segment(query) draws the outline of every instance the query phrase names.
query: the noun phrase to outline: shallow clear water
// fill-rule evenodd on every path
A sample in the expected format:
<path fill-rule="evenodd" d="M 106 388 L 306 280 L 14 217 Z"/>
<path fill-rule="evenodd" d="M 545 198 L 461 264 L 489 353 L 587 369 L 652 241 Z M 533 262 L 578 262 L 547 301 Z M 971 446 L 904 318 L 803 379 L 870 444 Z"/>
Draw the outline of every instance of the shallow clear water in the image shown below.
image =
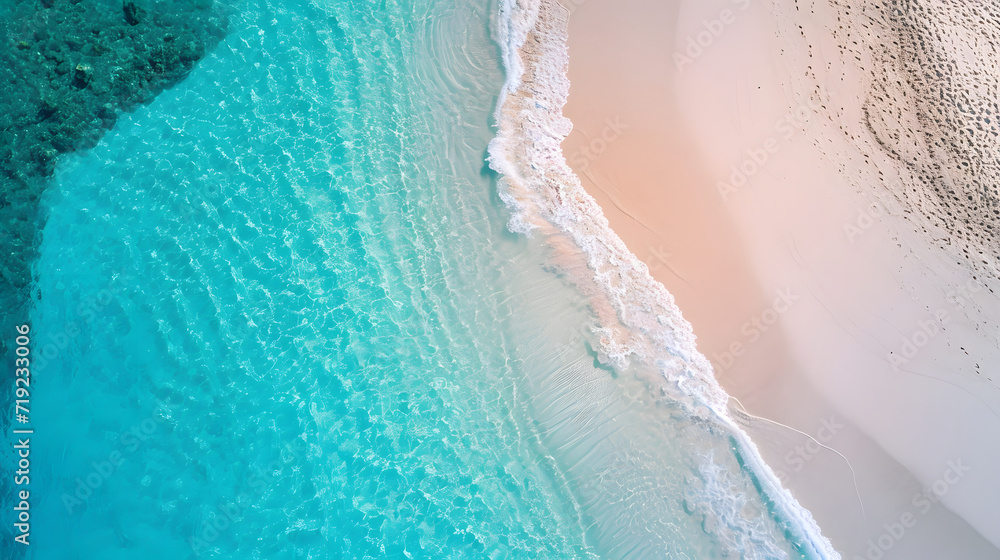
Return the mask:
<path fill-rule="evenodd" d="M 36 337 L 35 465 L 31 558 L 579 558 L 780 558 L 800 555 L 739 460 L 730 437 L 692 419 L 628 371 L 616 373 L 596 364 L 591 316 L 582 297 L 547 266 L 542 244 L 505 231 L 507 216 L 483 162 L 502 73 L 489 30 L 493 4 L 443 1 L 289 1 L 242 9 L 225 41 L 181 84 L 120 122 L 94 150 L 64 160 L 45 204 L 49 215 L 37 270 L 39 302 L 31 320 Z"/>

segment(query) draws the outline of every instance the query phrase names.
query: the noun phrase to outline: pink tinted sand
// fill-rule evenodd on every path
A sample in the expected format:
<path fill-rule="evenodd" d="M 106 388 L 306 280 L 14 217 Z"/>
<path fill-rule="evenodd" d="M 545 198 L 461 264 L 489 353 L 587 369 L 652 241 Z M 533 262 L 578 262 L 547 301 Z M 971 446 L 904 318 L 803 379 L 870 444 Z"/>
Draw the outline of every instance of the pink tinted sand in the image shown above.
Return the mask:
<path fill-rule="evenodd" d="M 570 99 L 564 111 L 575 127 L 563 146 L 568 161 L 628 246 L 673 293 L 725 389 L 754 413 L 799 431 L 761 420 L 748 422 L 748 430 L 771 465 L 846 558 L 999 558 L 1000 528 L 993 529 L 1000 505 L 1000 455 L 983 438 L 1000 439 L 1000 399 L 994 383 L 973 373 L 1000 356 L 994 340 L 997 299 L 950 257 L 915 234 L 905 221 L 894 217 L 892 197 L 855 192 L 841 176 L 865 171 L 862 157 L 833 159 L 814 148 L 815 141 L 836 142 L 826 131 L 823 105 L 857 106 L 856 69 L 831 57 L 835 72 L 821 95 L 810 97 L 793 77 L 799 71 L 778 54 L 784 46 L 773 37 L 774 17 L 758 3 L 729 1 L 576 0 L 570 22 Z M 891 352 L 910 355 L 905 341 L 915 339 L 919 350 L 893 368 Z M 925 491 L 947 478 L 943 496 Z M 799 432 L 810 435 L 848 458 L 817 445 Z M 967 293 L 960 306 L 953 294 Z"/>

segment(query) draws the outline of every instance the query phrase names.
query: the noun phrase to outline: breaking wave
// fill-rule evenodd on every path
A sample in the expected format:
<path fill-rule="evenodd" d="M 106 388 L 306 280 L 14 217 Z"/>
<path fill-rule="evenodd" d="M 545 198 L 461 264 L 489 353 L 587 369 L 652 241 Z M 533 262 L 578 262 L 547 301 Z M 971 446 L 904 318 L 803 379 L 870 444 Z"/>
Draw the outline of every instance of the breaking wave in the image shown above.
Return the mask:
<path fill-rule="evenodd" d="M 709 361 L 697 350 L 695 335 L 666 288 L 650 276 L 646 265 L 630 252 L 566 162 L 560 145 L 572 129 L 572 123 L 561 113 L 569 93 L 567 40 L 568 12 L 554 0 L 501 0 L 496 33 L 507 75 L 495 114 L 498 135 L 489 145 L 489 164 L 500 176 L 500 196 L 511 212 L 510 231 L 542 236 L 551 249 L 553 264 L 566 273 L 587 297 L 597 317 L 600 360 L 622 369 L 634 361 L 655 367 L 665 394 L 683 405 L 694 420 L 706 421 L 730 434 L 741 465 L 749 473 L 798 549 L 809 558 L 840 559 L 809 513 L 782 486 L 753 443 L 728 412 L 729 397 L 717 382 Z M 712 468 L 712 457 L 706 457 L 700 480 L 690 486 L 689 511 L 706 518 L 706 530 L 716 534 L 734 550 L 748 558 L 781 558 L 786 556 L 767 532 L 741 512 L 741 501 L 727 489 L 724 470 Z"/>

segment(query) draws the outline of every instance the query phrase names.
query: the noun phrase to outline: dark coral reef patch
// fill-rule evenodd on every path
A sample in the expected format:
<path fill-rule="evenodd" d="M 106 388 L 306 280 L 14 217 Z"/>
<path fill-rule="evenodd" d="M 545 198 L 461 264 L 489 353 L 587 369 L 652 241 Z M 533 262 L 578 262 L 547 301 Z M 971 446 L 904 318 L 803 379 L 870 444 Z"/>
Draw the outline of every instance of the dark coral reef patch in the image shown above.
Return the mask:
<path fill-rule="evenodd" d="M 119 115 L 151 101 L 158 93 L 182 80 L 202 58 L 216 46 L 225 33 L 227 9 L 209 0 L 21 0 L 1 10 L 0 35 L 0 247 L 4 251 L 0 267 L 0 328 L 15 320 L 21 320 L 30 296 L 31 269 L 44 216 L 39 215 L 38 201 L 60 154 L 92 147 L 115 122 Z"/>

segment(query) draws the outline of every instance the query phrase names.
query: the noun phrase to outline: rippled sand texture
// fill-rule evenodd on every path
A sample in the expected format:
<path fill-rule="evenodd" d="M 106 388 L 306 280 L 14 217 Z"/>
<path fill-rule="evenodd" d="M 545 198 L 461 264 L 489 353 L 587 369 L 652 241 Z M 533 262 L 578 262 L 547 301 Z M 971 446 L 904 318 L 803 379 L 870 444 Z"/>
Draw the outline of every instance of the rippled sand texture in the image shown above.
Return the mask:
<path fill-rule="evenodd" d="M 721 52 L 712 74 L 725 88 L 733 76 L 762 83 L 765 89 L 747 88 L 756 107 L 769 96 L 783 101 L 830 92 L 798 147 L 802 155 L 785 168 L 795 173 L 763 177 L 756 184 L 760 207 L 734 206 L 752 218 L 769 214 L 768 206 L 795 200 L 778 217 L 776 231 L 793 230 L 803 261 L 781 256 L 788 251 L 765 241 L 755 243 L 767 256 L 760 274 L 773 276 L 782 262 L 807 275 L 817 306 L 807 313 L 788 315 L 788 333 L 802 369 L 834 405 L 901 466 L 895 477 L 880 476 L 871 457 L 852 455 L 869 516 L 861 531 L 842 531 L 840 541 L 865 554 L 884 529 L 882 522 L 916 507 L 907 490 L 890 499 L 912 472 L 922 488 L 932 487 L 956 458 L 977 465 L 963 484 L 946 492 L 939 520 L 921 519 L 920 530 L 880 548 L 886 558 L 995 557 L 1000 535 L 995 521 L 1000 487 L 994 474 L 999 456 L 985 441 L 997 439 L 997 315 L 995 240 L 996 82 L 996 7 L 951 2 L 774 1 L 761 3 L 760 47 L 756 58 Z M 926 326 L 934 314 L 943 318 L 939 329 Z M 751 70 L 720 62 L 734 59 Z M 752 225 L 744 229 L 751 234 L 762 226 Z"/>
<path fill-rule="evenodd" d="M 997 64 L 1000 41 L 1000 8 L 996 4 L 955 0 L 908 0 L 859 3 L 831 0 L 831 5 L 837 10 L 839 23 L 834 33 L 839 48 L 859 61 L 861 67 L 875 69 L 862 86 L 864 98 L 862 122 L 869 135 L 853 136 L 851 128 L 842 128 L 867 154 L 878 150 L 899 164 L 901 182 L 886 182 L 920 228 L 938 244 L 962 255 L 975 270 L 995 277 L 998 273 L 1000 210 L 1000 169 L 998 157 L 1000 75 Z"/>
<path fill-rule="evenodd" d="M 878 62 L 857 59 L 834 37 L 843 27 L 872 25 L 849 21 L 825 0 L 757 2 L 715 1 L 592 0 L 574 3 L 570 34 L 571 97 L 566 112 L 575 126 L 564 147 L 573 168 L 602 206 L 616 232 L 674 294 L 724 388 L 754 414 L 782 424 L 755 419 L 746 426 L 763 455 L 845 558 L 996 558 L 995 510 L 997 454 L 982 442 L 996 440 L 999 401 L 995 387 L 997 304 L 994 280 L 977 281 L 966 260 L 948 252 L 914 224 L 940 231 L 918 215 L 909 219 L 891 189 L 903 173 L 900 164 L 868 137 L 863 110 Z M 958 461 L 973 466 L 933 509 L 921 508 L 919 497 Z M 782 291 L 799 296 L 794 306 L 781 312 L 760 296 Z M 906 512 L 919 516 L 918 531 L 885 533 Z M 820 437 L 836 451 L 818 450 L 806 434 Z M 755 330 L 765 313 L 772 313 L 773 329 Z M 627 123 L 619 138 L 607 123 Z M 833 419 L 840 425 L 834 438 L 829 431 Z"/>

